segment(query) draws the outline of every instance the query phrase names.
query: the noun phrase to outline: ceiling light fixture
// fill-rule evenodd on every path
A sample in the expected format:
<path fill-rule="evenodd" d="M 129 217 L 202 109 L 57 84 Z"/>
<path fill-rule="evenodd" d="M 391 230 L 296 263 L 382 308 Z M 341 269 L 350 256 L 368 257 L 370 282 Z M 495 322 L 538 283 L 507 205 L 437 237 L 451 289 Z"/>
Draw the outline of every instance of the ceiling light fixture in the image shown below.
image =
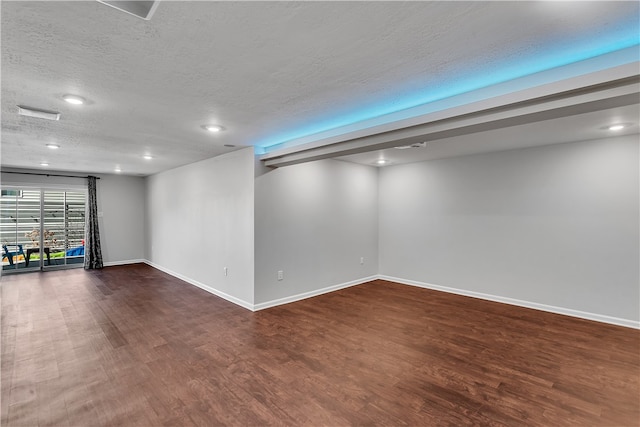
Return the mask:
<path fill-rule="evenodd" d="M 46 144 L 46 146 L 50 149 L 59 149 L 60 147 L 60 145 L 54 144 Z"/>
<path fill-rule="evenodd" d="M 122 170 L 118 167 L 117 167 L 113 170 L 117 173 L 120 173 L 121 171 Z"/>
<path fill-rule="evenodd" d="M 203 125 L 202 127 L 206 130 L 210 132 L 214 132 L 215 133 L 220 132 L 224 130 L 224 127 L 214 124 L 209 124 L 207 125 Z"/>
<path fill-rule="evenodd" d="M 611 131 L 616 131 L 624 129 L 626 126 L 623 124 L 616 124 L 608 127 L 607 129 Z"/>
<path fill-rule="evenodd" d="M 376 161 L 377 166 L 378 165 L 382 165 L 387 164 L 387 160 L 383 159 L 380 159 Z"/>
<path fill-rule="evenodd" d="M 24 116 L 44 119 L 56 121 L 60 119 L 60 113 L 51 111 L 35 109 L 30 107 L 20 106 L 18 104 L 18 114 Z"/>
<path fill-rule="evenodd" d="M 77 105 L 81 105 L 85 103 L 87 101 L 82 97 L 74 95 L 67 94 L 63 96 L 63 99 L 67 102 L 71 104 Z"/>
<path fill-rule="evenodd" d="M 40 165 L 41 166 L 45 167 L 49 166 L 49 163 L 45 162 L 41 162 Z"/>
<path fill-rule="evenodd" d="M 143 156 L 144 159 L 149 160 L 153 159 L 153 156 L 147 154 Z"/>

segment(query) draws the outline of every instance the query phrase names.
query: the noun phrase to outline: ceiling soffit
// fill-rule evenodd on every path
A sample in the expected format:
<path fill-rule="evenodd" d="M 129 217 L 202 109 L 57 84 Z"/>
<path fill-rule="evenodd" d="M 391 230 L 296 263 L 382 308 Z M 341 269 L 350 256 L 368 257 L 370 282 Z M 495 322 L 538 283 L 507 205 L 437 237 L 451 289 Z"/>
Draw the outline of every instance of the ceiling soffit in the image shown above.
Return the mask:
<path fill-rule="evenodd" d="M 356 137 L 341 136 L 345 139 L 338 142 L 317 145 L 310 147 L 301 146 L 288 148 L 284 153 L 273 152 L 262 156 L 265 165 L 272 167 L 280 167 L 310 161 L 378 150 L 422 142 L 448 138 L 569 116 L 637 104 L 639 100 L 640 86 L 637 63 L 619 67 L 615 73 L 620 78 L 580 87 L 546 94 L 541 90 L 539 96 L 522 97 L 519 101 L 514 101 L 512 97 L 508 97 L 512 102 L 504 103 L 504 97 L 498 97 L 491 103 L 484 102 L 484 107 L 469 111 L 457 107 L 422 117 L 423 123 Z M 583 76 L 573 79 L 583 83 L 591 80 Z M 567 81 L 566 87 L 572 87 L 571 83 Z"/>

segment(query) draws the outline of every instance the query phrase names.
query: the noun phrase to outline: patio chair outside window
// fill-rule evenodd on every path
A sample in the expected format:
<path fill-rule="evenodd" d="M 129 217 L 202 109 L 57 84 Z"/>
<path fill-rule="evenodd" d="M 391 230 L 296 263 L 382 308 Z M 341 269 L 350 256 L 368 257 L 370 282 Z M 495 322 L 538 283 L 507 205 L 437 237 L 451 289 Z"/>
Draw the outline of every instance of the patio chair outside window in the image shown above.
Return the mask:
<path fill-rule="evenodd" d="M 14 265 L 14 259 L 12 258 L 22 255 L 23 259 L 26 257 L 23 251 L 23 245 L 19 244 L 17 245 L 3 245 L 3 252 L 2 259 L 7 258 L 11 266 Z"/>

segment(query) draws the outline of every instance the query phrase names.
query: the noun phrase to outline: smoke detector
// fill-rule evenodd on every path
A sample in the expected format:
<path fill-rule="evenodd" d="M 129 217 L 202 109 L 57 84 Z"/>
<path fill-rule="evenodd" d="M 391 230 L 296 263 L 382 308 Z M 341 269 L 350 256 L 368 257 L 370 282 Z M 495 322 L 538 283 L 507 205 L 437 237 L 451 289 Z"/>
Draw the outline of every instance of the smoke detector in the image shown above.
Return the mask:
<path fill-rule="evenodd" d="M 408 145 L 395 147 L 393 148 L 400 149 L 421 148 L 426 146 L 426 141 L 423 142 L 415 143 Z"/>

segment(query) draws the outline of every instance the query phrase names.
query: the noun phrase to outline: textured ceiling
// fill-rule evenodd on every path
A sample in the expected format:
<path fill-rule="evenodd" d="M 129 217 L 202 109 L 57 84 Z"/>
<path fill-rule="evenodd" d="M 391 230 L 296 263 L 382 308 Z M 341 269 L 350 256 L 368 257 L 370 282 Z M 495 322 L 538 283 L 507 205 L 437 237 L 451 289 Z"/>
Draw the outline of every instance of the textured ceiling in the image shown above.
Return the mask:
<path fill-rule="evenodd" d="M 50 169 L 102 173 L 110 173 L 119 165 L 125 174 L 151 174 L 234 150 L 223 145 L 265 146 L 420 103 L 426 95 L 481 76 L 495 76 L 510 71 L 512 75 L 589 57 L 637 42 L 638 2 L 160 2 L 151 20 L 145 21 L 93 1 L 71 2 L 3 1 L 0 8 L 2 45 L 2 166 L 33 168 L 47 160 Z M 16 104 L 61 112 L 58 123 L 18 116 Z M 61 97 L 66 93 L 81 95 L 89 101 L 84 107 L 66 104 Z M 227 131 L 211 135 L 200 127 L 207 123 L 220 123 Z M 45 143 L 59 143 L 61 150 L 47 150 Z M 153 161 L 141 159 L 145 153 L 153 155 Z"/>

